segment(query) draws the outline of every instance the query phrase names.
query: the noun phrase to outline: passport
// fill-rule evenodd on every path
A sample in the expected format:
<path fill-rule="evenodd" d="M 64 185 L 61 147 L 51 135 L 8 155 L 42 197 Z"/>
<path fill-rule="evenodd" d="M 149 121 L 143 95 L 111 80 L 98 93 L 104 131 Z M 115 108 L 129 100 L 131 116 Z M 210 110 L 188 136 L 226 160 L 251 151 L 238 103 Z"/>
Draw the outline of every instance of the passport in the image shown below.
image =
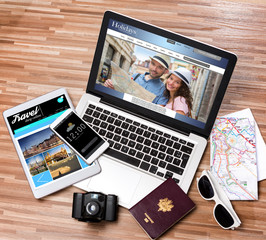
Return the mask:
<path fill-rule="evenodd" d="M 138 223 L 151 239 L 156 239 L 176 223 L 183 217 L 195 208 L 195 204 L 187 195 L 176 183 L 172 178 L 169 178 L 131 208 L 130 207 L 129 211 Z"/>

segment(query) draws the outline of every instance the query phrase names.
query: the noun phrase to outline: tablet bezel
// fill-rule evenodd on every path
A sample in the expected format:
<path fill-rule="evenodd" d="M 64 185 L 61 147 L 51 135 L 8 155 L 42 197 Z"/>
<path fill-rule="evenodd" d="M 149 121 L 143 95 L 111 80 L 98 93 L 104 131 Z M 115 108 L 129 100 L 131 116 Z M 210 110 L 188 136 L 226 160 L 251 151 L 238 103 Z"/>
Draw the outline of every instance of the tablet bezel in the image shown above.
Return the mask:
<path fill-rule="evenodd" d="M 71 185 L 94 175 L 100 172 L 101 170 L 100 166 L 97 160 L 90 166 L 86 168 L 83 168 L 53 181 L 38 187 L 35 187 L 32 177 L 29 171 L 24 157 L 20 147 L 17 141 L 14 137 L 11 127 L 8 121 L 8 117 L 13 115 L 22 111 L 30 108 L 54 98 L 58 97 L 63 94 L 65 95 L 68 103 L 71 109 L 74 110 L 74 107 L 68 94 L 65 88 L 61 88 L 31 100 L 9 109 L 3 112 L 3 116 L 6 124 L 20 161 L 29 184 L 33 193 L 34 197 L 38 199 L 48 195 Z"/>

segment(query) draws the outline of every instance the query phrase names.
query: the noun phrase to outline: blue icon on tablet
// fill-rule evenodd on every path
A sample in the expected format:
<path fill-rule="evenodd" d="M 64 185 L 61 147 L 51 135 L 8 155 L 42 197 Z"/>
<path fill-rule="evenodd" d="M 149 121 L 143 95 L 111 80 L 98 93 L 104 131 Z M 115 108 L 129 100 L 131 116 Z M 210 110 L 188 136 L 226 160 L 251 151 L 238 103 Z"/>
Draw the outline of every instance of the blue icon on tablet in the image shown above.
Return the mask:
<path fill-rule="evenodd" d="M 58 103 L 62 103 L 64 100 L 62 95 L 61 97 L 60 97 L 57 99 Z"/>

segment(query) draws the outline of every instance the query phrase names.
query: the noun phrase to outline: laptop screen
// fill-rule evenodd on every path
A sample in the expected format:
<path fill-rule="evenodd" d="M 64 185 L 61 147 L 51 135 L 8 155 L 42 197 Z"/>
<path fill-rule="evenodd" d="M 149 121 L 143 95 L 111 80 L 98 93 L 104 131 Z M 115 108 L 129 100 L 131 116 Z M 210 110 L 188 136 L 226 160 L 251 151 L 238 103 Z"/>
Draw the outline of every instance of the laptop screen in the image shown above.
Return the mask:
<path fill-rule="evenodd" d="M 117 99 L 120 105 L 134 105 L 134 109 L 141 108 L 142 110 L 146 109 L 155 119 L 163 119 L 164 123 L 172 125 L 183 123 L 188 129 L 192 128 L 204 131 L 209 123 L 208 122 L 210 114 L 214 111 L 213 106 L 216 104 L 219 108 L 222 98 L 217 98 L 217 94 L 223 95 L 224 91 L 219 93 L 219 89 L 223 88 L 225 92 L 226 84 L 221 84 L 224 79 L 225 72 L 232 63 L 229 63 L 230 58 L 223 56 L 225 54 L 217 54 L 220 50 L 216 50 L 209 51 L 207 45 L 198 42 L 153 26 L 149 27 L 144 23 L 133 20 L 127 21 L 126 17 L 118 18 L 111 14 L 102 28 L 97 48 L 101 47 L 101 54 L 95 56 L 92 70 L 95 70 L 95 61 L 97 66 L 97 76 L 95 71 L 91 80 L 94 84 L 89 84 L 89 88 L 93 87 L 93 89 L 98 93 Z M 229 79 L 224 82 L 228 83 Z"/>

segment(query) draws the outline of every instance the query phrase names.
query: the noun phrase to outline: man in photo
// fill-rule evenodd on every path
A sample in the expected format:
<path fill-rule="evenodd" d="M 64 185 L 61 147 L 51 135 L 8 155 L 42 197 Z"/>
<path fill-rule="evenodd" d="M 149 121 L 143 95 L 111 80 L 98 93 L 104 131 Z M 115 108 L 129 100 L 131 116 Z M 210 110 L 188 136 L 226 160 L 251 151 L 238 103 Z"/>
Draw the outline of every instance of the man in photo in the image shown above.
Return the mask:
<path fill-rule="evenodd" d="M 162 54 L 158 54 L 150 58 L 151 60 L 149 66 L 149 72 L 145 72 L 144 74 L 140 74 L 136 73 L 132 75 L 132 79 L 141 86 L 145 89 L 154 94 L 157 96 L 162 94 L 165 90 L 165 86 L 161 78 L 163 75 L 168 73 L 170 71 L 168 70 L 170 63 L 170 57 Z M 107 79 L 104 84 L 104 86 L 109 88 L 114 89 L 114 87 L 111 79 Z M 159 104 L 161 103 L 156 103 Z"/>

